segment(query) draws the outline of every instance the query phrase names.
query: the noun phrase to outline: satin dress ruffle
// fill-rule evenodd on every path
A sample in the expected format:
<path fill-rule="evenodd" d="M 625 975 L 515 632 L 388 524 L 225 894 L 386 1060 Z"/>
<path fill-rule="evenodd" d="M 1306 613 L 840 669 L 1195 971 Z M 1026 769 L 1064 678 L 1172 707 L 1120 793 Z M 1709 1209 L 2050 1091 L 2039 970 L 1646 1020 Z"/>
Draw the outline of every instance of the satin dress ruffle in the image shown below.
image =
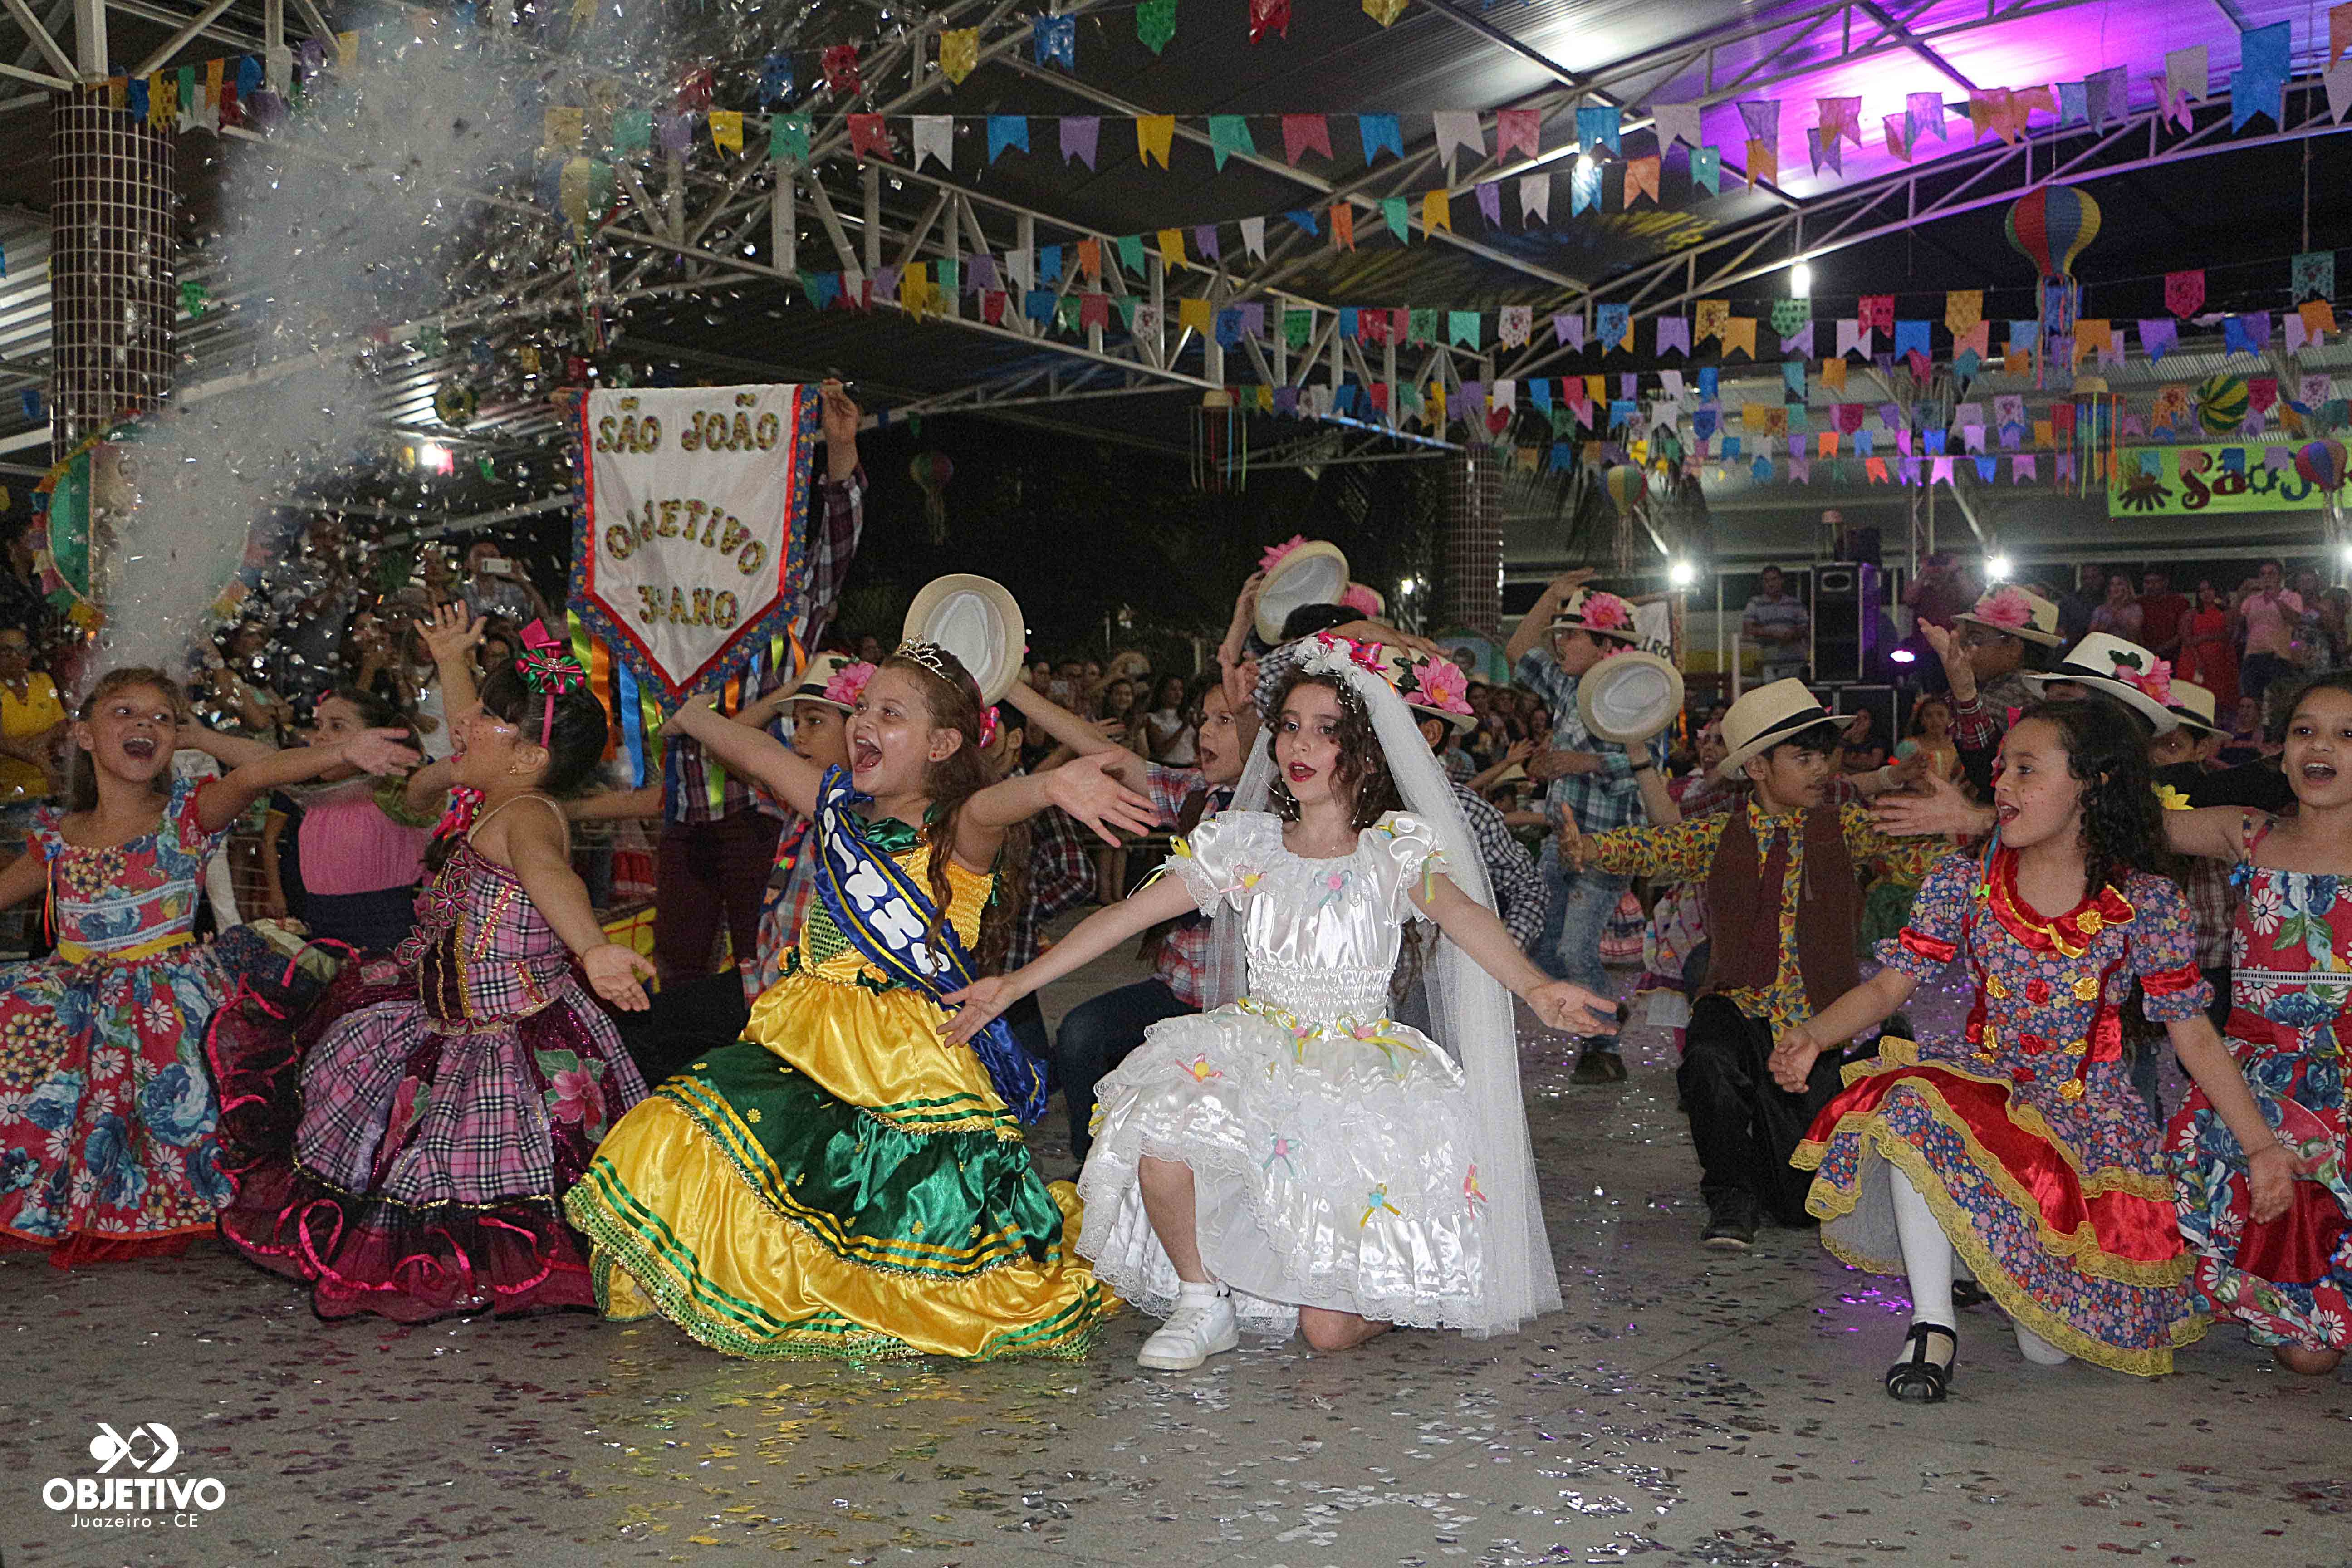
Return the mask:
<path fill-rule="evenodd" d="M 1476 1324 L 1483 1281 L 1482 1205 L 1461 1070 L 1428 1037 L 1384 1016 L 1415 889 L 1435 866 L 1435 836 L 1424 822 L 1394 813 L 1360 835 L 1354 853 L 1339 859 L 1301 859 L 1284 847 L 1279 818 L 1231 811 L 1201 825 L 1171 861 L 1202 910 L 1229 904 L 1244 921 L 1249 994 L 1234 1005 L 1153 1025 L 1141 1046 L 1097 1086 L 1096 1140 L 1078 1185 L 1089 1219 L 1082 1247 L 1102 1279 L 1147 1311 L 1164 1317 L 1175 1306 L 1179 1280 L 1143 1210 L 1137 1172 L 1144 1156 L 1181 1163 L 1194 1173 L 1199 1248 L 1213 1277 L 1228 1287 L 1243 1331 L 1262 1341 L 1289 1338 L 1302 1305 L 1357 1313 L 1374 1321 L 1439 1329 Z"/>

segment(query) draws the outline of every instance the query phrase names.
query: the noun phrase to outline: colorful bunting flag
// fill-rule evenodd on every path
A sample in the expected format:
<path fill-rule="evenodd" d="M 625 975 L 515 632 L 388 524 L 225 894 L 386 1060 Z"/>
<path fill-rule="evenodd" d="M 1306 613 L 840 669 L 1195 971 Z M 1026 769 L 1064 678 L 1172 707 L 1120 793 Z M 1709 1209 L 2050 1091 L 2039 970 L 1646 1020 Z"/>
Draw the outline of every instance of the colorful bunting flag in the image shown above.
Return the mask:
<path fill-rule="evenodd" d="M 940 62 L 942 72 L 953 85 L 960 85 L 977 68 L 980 31 L 976 28 L 944 30 L 940 38 Z"/>
<path fill-rule="evenodd" d="M 1327 116 L 1315 114 L 1286 114 L 1281 117 L 1286 162 L 1294 166 L 1298 165 L 1305 152 L 1317 152 L 1328 161 L 1333 157 Z"/>

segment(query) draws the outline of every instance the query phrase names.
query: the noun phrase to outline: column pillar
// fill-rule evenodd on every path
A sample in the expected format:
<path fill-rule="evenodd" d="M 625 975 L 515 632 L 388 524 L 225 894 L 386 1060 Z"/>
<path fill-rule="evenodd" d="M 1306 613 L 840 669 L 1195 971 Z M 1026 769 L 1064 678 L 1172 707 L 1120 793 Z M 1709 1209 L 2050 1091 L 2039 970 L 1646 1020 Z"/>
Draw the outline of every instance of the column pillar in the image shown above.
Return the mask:
<path fill-rule="evenodd" d="M 1503 518 L 1501 458 L 1480 451 L 1449 458 L 1444 530 L 1444 583 L 1437 620 L 1440 627 L 1465 627 L 1495 639 L 1502 637 Z"/>
<path fill-rule="evenodd" d="M 174 372 L 176 134 L 152 128 L 110 104 L 109 87 L 100 82 L 58 95 L 54 100 L 51 147 L 52 187 L 51 308 L 55 368 L 51 391 L 53 461 L 124 415 L 145 411 L 168 395 Z"/>

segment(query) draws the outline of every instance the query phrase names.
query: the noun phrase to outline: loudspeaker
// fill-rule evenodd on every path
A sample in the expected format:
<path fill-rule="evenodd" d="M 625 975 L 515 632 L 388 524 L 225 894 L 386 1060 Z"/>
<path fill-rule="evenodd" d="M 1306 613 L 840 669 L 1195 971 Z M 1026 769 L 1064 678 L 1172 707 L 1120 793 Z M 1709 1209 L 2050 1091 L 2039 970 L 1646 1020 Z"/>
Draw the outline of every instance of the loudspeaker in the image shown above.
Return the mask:
<path fill-rule="evenodd" d="M 1870 563 L 1840 563 L 1818 565 L 1812 574 L 1813 679 L 1821 684 L 1848 684 L 1879 678 L 1879 570 Z"/>

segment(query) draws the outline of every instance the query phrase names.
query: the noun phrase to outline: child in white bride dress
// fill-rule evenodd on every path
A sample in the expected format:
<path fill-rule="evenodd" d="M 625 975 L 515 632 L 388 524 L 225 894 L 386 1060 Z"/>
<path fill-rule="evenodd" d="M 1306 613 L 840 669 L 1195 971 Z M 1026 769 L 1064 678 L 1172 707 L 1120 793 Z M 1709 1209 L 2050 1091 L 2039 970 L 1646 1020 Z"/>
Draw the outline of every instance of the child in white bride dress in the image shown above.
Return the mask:
<path fill-rule="evenodd" d="M 950 1037 L 967 1038 L 1010 1004 L 1158 922 L 1199 908 L 1246 950 L 1248 994 L 1210 1012 L 1163 1021 L 1098 1089 L 1097 1132 L 1079 1184 L 1086 1216 L 1077 1247 L 1115 1291 L 1167 1321 L 1143 1346 L 1142 1366 L 1182 1370 L 1251 1337 L 1282 1341 L 1299 1329 L 1316 1350 L 1345 1349 L 1400 1323 L 1496 1334 L 1559 1304 L 1519 1095 L 1508 987 L 1553 1026 L 1581 1035 L 1606 1032 L 1614 1009 L 1582 988 L 1545 978 L 1496 919 L 1475 847 L 1409 709 L 1459 700 L 1424 658 L 1327 637 L 1311 648 L 1272 699 L 1269 735 L 1231 810 L 1202 824 L 1171 860 L 1175 872 L 1086 921 L 1034 963 L 962 991 Z M 1459 1067 L 1427 1037 L 1384 1016 L 1407 921 L 1432 920 L 1447 939 L 1425 955 L 1438 1028 L 1463 1058 Z"/>

